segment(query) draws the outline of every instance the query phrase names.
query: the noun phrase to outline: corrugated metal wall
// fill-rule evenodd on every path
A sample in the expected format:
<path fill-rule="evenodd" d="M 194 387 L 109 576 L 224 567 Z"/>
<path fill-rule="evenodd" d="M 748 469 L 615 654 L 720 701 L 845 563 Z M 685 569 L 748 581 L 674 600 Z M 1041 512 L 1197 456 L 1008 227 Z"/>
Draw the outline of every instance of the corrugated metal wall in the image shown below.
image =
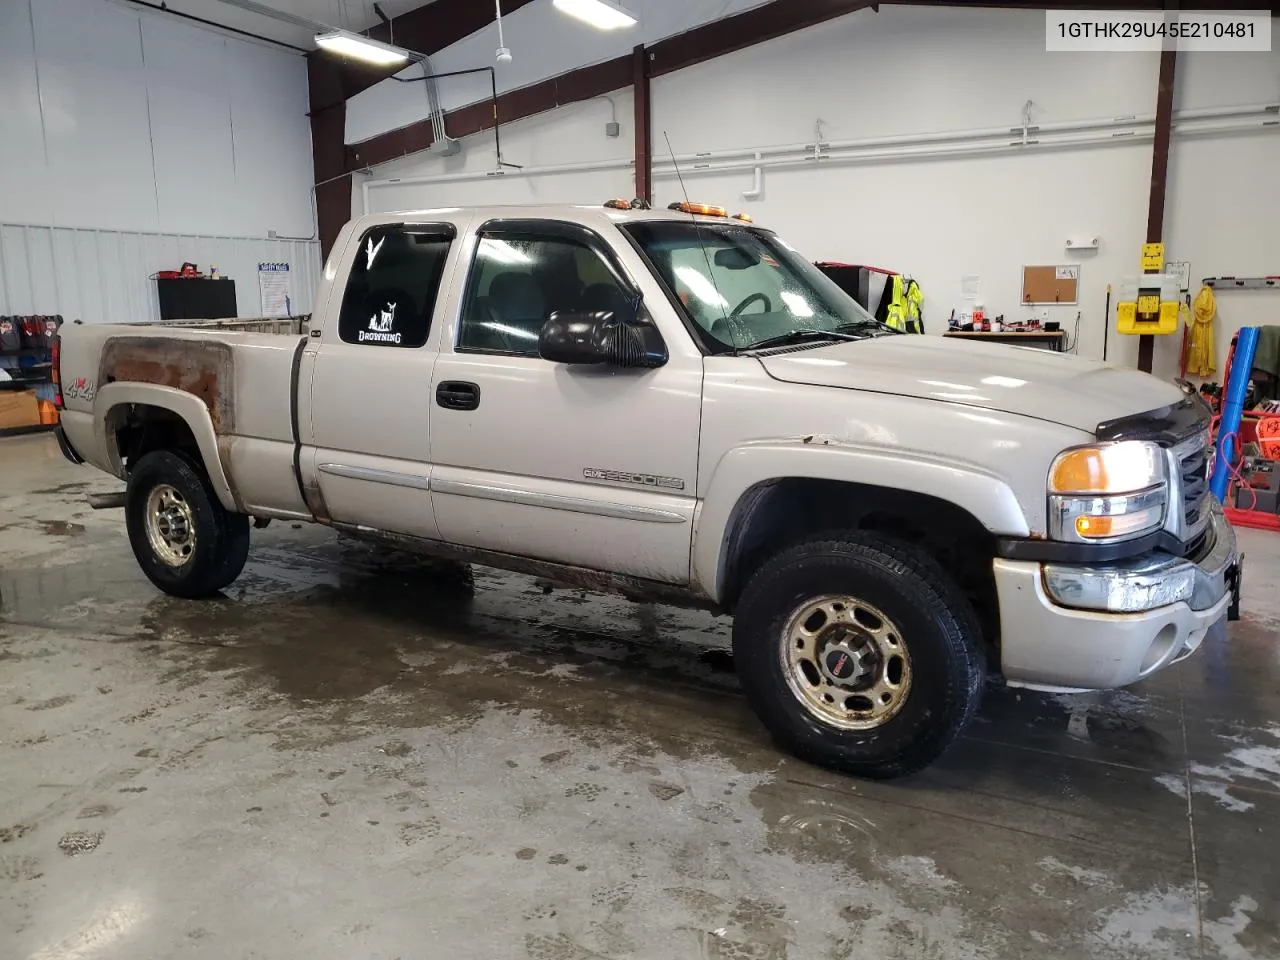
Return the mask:
<path fill-rule="evenodd" d="M 310 313 L 322 266 L 318 242 L 83 229 L 0 223 L 0 315 L 61 314 L 67 321 L 80 320 L 86 323 L 159 320 L 154 274 L 160 270 L 177 270 L 184 261 L 195 262 L 206 273 L 212 265 L 236 282 L 238 316 L 262 315 L 257 268 L 260 261 L 289 263 L 295 313 Z"/>

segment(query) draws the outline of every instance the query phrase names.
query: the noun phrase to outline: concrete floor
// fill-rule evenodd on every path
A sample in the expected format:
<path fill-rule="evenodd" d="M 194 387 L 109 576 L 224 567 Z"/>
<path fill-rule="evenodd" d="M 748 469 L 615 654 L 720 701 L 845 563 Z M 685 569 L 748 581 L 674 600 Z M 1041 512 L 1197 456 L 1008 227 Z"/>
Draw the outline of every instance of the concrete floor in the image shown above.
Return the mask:
<path fill-rule="evenodd" d="M 547 595 L 529 578 L 477 570 L 473 582 L 286 523 L 256 533 L 248 569 L 223 601 L 187 603 L 159 595 L 134 565 L 119 512 L 91 512 L 82 497 L 117 482 L 61 460 L 50 437 L 0 440 L 0 959 L 67 960 L 158 958 L 731 958 L 1280 957 L 1280 657 L 1280 536 L 1246 531 L 1245 618 L 1222 644 L 1134 690 L 1073 698 L 993 690 L 971 732 L 929 772 L 883 785 L 847 779 L 781 756 L 747 710 L 732 673 L 726 620 L 562 590 Z"/>

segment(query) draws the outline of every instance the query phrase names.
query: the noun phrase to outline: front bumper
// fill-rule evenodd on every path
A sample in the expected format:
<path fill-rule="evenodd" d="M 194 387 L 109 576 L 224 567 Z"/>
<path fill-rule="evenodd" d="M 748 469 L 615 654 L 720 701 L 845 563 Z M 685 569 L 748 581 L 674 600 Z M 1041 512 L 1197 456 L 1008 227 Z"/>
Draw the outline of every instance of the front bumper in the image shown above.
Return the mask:
<path fill-rule="evenodd" d="M 1060 605 L 1046 592 L 1043 563 L 995 559 L 994 570 L 1000 607 L 1002 668 L 1006 680 L 1012 685 L 1061 690 L 1102 689 L 1129 685 L 1193 653 L 1208 635 L 1225 635 L 1228 613 L 1239 578 L 1235 534 L 1215 500 L 1205 542 L 1197 557 L 1185 560 L 1170 557 L 1166 570 L 1186 572 L 1187 565 L 1193 568 L 1194 588 L 1190 599 L 1130 613 L 1075 609 Z M 1081 575 L 1110 581 L 1110 594 L 1129 597 L 1148 589 L 1151 566 L 1118 563 L 1081 568 Z"/>

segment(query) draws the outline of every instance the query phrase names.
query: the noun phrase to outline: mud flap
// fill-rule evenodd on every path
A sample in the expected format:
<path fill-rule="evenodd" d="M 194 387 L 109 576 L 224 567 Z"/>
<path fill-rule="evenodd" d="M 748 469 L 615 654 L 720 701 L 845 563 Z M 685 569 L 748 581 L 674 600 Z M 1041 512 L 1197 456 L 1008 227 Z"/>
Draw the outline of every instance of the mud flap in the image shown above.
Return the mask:
<path fill-rule="evenodd" d="M 1228 621 L 1234 622 L 1240 619 L 1241 586 L 1245 556 L 1241 554 L 1232 568 L 1227 571 L 1226 582 L 1231 594 L 1231 601 L 1228 608 Z"/>

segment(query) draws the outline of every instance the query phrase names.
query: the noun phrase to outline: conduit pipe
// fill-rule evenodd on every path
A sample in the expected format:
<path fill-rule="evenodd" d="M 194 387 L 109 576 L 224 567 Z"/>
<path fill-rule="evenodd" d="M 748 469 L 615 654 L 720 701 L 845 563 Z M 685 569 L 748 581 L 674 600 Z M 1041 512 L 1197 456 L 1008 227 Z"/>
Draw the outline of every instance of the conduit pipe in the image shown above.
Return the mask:
<path fill-rule="evenodd" d="M 370 188 L 383 186 L 461 182 L 476 182 L 488 179 L 497 179 L 515 175 L 521 176 L 581 172 L 594 172 L 634 168 L 634 161 L 629 159 L 614 159 L 550 165 L 521 167 L 513 174 L 504 169 L 467 172 L 434 176 L 420 176 L 367 180 L 362 183 L 363 212 L 368 213 Z"/>
<path fill-rule="evenodd" d="M 1154 134 L 1154 113 L 1113 118 L 1036 124 L 1027 131 L 1033 136 L 1024 143 L 1021 127 L 1011 126 L 835 141 L 715 150 L 676 156 L 674 160 L 656 160 L 654 176 L 674 177 L 677 162 L 685 175 L 749 169 L 760 171 L 755 188 L 762 188 L 763 168 L 804 165 L 820 161 L 848 163 L 1024 151 L 1046 148 L 1150 140 Z M 1174 134 L 1183 135 L 1242 132 L 1272 127 L 1280 131 L 1280 104 L 1266 103 L 1179 111 L 1174 118 Z M 373 188 L 396 185 L 472 182 L 513 175 L 499 170 L 367 180 L 362 185 L 363 211 L 369 212 L 369 195 Z M 629 169 L 635 166 L 632 160 L 616 159 L 529 167 L 518 172 L 524 176 Z M 1254 117 L 1247 121 L 1199 127 L 1187 125 L 1197 121 Z M 1059 136 L 1076 132 L 1082 136 Z"/>
<path fill-rule="evenodd" d="M 1154 127 L 1119 132 L 1041 137 L 1024 144 L 1019 139 L 1003 142 L 975 142 L 940 145 L 923 145 L 917 148 L 864 149 L 857 151 L 833 149 L 822 154 L 820 159 L 825 162 L 847 163 L 860 161 L 909 160 L 936 157 L 1005 152 L 1012 153 L 1062 146 L 1115 144 L 1151 140 L 1154 135 Z M 716 163 L 699 163 L 680 170 L 687 176 L 717 172 L 758 169 L 762 167 L 802 166 L 814 163 L 813 154 L 799 153 L 791 157 L 782 156 L 760 160 L 732 160 Z M 1280 125 L 1262 120 L 1196 127 L 1180 124 L 1175 126 L 1174 133 L 1182 136 L 1242 132 Z M 655 168 L 655 176 L 675 177 L 675 170 L 669 161 Z"/>
<path fill-rule="evenodd" d="M 825 151 L 852 147 L 961 141 L 1022 136 L 1022 126 L 1011 125 L 965 130 L 907 134 L 839 141 L 829 141 L 816 144 Z M 1029 134 L 1068 132 L 1155 125 L 1155 114 L 1147 114 L 1034 124 L 1027 128 Z M 812 153 L 815 143 L 811 142 L 709 151 L 676 156 L 676 160 L 682 164 L 706 160 L 775 155 L 805 151 Z M 1280 104 L 1270 103 L 1180 111 L 1174 114 L 1174 122 L 1210 118 L 1280 114 Z"/>

